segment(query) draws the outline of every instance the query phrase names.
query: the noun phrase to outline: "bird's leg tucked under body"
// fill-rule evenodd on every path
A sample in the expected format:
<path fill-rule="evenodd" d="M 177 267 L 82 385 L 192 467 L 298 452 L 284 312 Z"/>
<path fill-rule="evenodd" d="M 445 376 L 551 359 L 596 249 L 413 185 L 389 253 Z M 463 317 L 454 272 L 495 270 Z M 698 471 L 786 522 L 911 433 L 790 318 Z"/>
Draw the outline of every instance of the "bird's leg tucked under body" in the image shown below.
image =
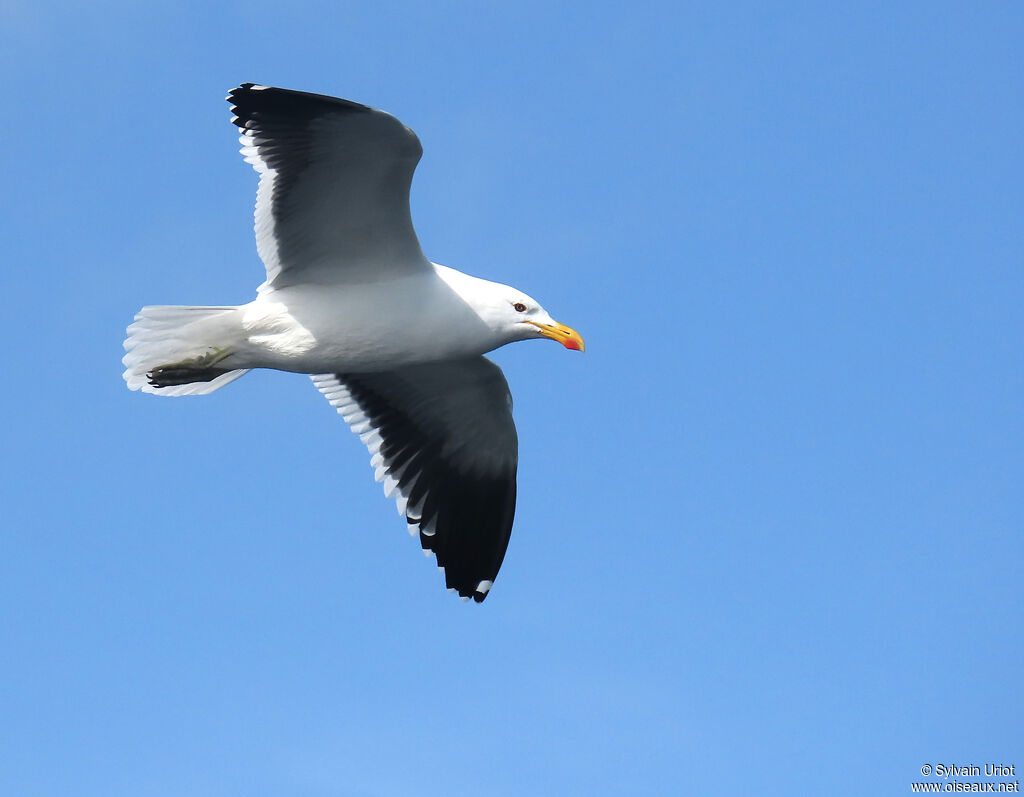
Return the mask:
<path fill-rule="evenodd" d="M 233 369 L 214 367 L 232 352 L 227 349 L 214 349 L 203 355 L 178 362 L 155 367 L 146 374 L 150 384 L 159 388 L 198 382 L 209 382 Z"/>

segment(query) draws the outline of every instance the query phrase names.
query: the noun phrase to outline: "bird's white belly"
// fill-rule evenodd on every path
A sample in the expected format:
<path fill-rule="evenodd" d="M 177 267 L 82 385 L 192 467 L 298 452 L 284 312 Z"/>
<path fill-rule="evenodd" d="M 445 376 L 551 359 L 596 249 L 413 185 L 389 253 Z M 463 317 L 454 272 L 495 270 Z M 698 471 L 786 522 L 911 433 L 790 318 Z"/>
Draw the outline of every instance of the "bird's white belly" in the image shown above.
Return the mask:
<path fill-rule="evenodd" d="M 406 364 L 483 353 L 500 344 L 479 317 L 441 281 L 434 279 L 408 278 L 384 283 L 340 286 L 328 285 L 301 285 L 261 294 L 253 302 L 240 308 L 241 338 L 228 363 L 234 367 L 259 367 L 306 373 L 383 370 Z"/>

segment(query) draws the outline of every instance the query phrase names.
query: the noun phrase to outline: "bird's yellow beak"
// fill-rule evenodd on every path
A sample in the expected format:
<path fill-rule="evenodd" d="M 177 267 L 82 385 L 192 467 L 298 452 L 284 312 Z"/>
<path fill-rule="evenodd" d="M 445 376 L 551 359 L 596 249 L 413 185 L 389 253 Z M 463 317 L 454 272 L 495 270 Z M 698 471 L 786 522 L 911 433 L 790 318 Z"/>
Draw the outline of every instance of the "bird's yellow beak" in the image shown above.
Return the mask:
<path fill-rule="evenodd" d="M 556 322 L 549 324 L 526 321 L 538 328 L 543 336 L 559 342 L 568 349 L 581 351 L 585 351 L 585 344 L 583 339 L 580 334 L 571 328 Z"/>

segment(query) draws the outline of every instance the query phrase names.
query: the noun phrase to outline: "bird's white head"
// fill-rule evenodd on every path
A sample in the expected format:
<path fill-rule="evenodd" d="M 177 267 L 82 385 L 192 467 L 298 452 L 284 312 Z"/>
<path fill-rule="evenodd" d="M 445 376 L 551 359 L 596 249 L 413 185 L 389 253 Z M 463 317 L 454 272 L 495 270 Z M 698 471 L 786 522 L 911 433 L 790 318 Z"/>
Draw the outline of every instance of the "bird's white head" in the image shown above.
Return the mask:
<path fill-rule="evenodd" d="M 539 338 L 547 338 L 557 341 L 568 349 L 585 351 L 584 339 L 575 330 L 554 320 L 535 299 L 516 289 L 509 286 L 481 279 L 435 264 L 439 274 L 473 309 L 480 318 L 503 343 Z"/>
<path fill-rule="evenodd" d="M 585 351 L 585 343 L 580 334 L 573 329 L 554 320 L 544 308 L 535 300 L 522 292 L 510 287 L 502 285 L 503 290 L 495 308 L 494 316 L 514 341 L 535 338 L 549 338 L 572 350 Z"/>

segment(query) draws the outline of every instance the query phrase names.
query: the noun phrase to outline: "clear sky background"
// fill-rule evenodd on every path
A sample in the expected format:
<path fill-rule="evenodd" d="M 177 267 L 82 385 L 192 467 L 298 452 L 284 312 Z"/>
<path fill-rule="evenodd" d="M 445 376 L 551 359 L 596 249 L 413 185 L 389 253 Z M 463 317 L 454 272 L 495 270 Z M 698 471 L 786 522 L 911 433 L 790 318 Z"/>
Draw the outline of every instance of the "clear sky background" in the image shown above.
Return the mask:
<path fill-rule="evenodd" d="M 0 793 L 12 795 L 203 796 L 905 794 L 925 763 L 1024 765 L 1024 540 L 1024 167 L 1024 9 L 1019 2 L 647 3 L 50 2 L 2 0 L 0 7 L 4 371 L 0 559 Z M 121 379 L 122 331 L 143 303 L 243 304 L 263 277 L 251 233 L 256 176 L 240 157 L 224 94 L 243 80 L 338 95 L 390 110 L 417 131 L 426 150 L 413 186 L 413 214 L 424 249 L 433 260 L 523 288 L 587 338 L 585 356 L 542 342 L 516 344 L 495 354 L 513 389 L 522 448 L 518 520 L 501 576 L 483 606 L 454 599 L 373 481 L 365 450 L 304 376 L 257 372 L 209 397 L 166 399 L 127 392 Z"/>

